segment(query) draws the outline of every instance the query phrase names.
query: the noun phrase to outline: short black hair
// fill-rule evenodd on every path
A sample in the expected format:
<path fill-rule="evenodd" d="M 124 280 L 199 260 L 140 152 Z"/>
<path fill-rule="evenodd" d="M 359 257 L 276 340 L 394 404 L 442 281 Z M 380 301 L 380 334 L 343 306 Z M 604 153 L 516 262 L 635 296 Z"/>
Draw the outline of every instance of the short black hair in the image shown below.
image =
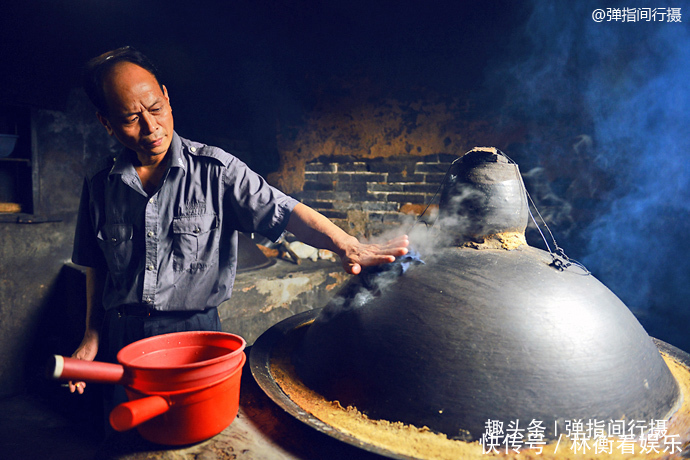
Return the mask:
<path fill-rule="evenodd" d="M 129 62 L 139 66 L 151 73 L 162 88 L 156 67 L 144 54 L 130 46 L 125 46 L 102 54 L 88 61 L 85 66 L 83 74 L 83 87 L 88 97 L 100 113 L 104 115 L 108 115 L 108 109 L 103 86 L 104 79 L 117 64 L 123 62 Z"/>

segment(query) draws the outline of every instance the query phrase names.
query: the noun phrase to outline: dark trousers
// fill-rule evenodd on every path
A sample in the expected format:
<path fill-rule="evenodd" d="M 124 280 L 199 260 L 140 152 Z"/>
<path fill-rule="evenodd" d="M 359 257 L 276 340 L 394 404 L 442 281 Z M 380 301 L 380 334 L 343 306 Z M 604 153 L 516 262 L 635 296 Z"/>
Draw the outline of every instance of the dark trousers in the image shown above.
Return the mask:
<path fill-rule="evenodd" d="M 164 312 L 149 316 L 134 316 L 122 315 L 116 310 L 110 310 L 106 312 L 101 336 L 99 357 L 108 362 L 117 363 L 116 354 L 128 344 L 145 338 L 174 332 L 195 331 L 222 331 L 217 308 L 210 308 L 203 311 L 175 312 Z M 103 389 L 104 408 L 106 435 L 114 432 L 109 424 L 108 418 L 112 409 L 119 404 L 129 400 L 122 385 L 106 385 Z"/>

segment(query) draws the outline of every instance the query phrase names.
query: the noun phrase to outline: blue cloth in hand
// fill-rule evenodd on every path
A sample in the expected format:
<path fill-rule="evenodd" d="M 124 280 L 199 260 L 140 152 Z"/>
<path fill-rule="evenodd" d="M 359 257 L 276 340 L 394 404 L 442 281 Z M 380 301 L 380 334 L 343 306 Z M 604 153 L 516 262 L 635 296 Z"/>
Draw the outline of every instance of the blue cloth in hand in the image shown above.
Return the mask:
<path fill-rule="evenodd" d="M 387 280 L 401 276 L 412 266 L 420 264 L 425 264 L 420 255 L 415 249 L 410 247 L 407 254 L 397 257 L 395 261 L 391 263 L 368 267 L 363 268 L 359 276 L 364 286 L 369 289 L 374 290 L 379 288 L 379 278 L 384 278 Z"/>

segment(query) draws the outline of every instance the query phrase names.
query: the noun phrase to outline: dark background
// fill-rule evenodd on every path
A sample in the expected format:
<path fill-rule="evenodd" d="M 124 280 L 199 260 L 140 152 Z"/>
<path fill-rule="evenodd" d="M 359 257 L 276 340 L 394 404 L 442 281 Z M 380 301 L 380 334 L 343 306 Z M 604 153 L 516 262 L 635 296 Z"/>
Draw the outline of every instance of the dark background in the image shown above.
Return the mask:
<path fill-rule="evenodd" d="M 450 96 L 478 97 L 483 88 L 489 61 L 499 61 L 516 46 L 511 34 L 528 17 L 530 6 L 494 1 L 471 2 L 355 1 L 342 2 L 297 0 L 219 1 L 67 1 L 34 3 L 15 2 L 6 6 L 0 18 L 3 72 L 0 76 L 1 99 L 53 109 L 64 109 L 71 89 L 80 85 L 80 69 L 86 60 L 107 50 L 130 44 L 154 59 L 170 92 L 178 129 L 183 135 L 218 144 L 235 140 L 248 142 L 252 151 L 261 152 L 262 158 L 247 158 L 263 174 L 276 169 L 276 119 L 286 126 L 298 121 L 314 106 L 319 91 L 343 91 L 330 81 L 366 80 L 388 95 L 408 92 L 425 87 Z"/>

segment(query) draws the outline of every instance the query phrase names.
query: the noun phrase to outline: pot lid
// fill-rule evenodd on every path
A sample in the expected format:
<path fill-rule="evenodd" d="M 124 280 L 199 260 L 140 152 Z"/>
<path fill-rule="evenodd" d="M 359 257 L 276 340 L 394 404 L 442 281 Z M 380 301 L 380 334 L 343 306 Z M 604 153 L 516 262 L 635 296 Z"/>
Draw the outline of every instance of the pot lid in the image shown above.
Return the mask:
<path fill-rule="evenodd" d="M 310 327 L 294 357 L 297 374 L 310 387 L 331 400 L 356 407 L 371 417 L 428 427 L 456 439 L 479 439 L 488 420 L 539 420 L 546 428 L 544 435 L 553 437 L 566 420 L 667 419 L 678 407 L 681 392 L 653 342 L 627 307 L 606 287 L 579 265 L 564 266 L 552 253 L 528 246 L 523 238 L 528 212 L 527 194 L 517 165 L 493 148 L 477 148 L 454 162 L 447 175 L 441 198 L 438 230 L 411 238 L 424 262 L 397 269 L 396 263 L 353 278 L 323 310 Z M 486 240 L 506 241 L 506 235 L 517 235 L 516 244 L 486 245 Z"/>
<path fill-rule="evenodd" d="M 449 437 L 469 440 L 481 438 L 487 420 L 543 421 L 547 436 L 554 436 L 557 424 L 563 430 L 565 420 L 668 419 L 679 403 L 679 389 L 656 346 L 626 306 L 597 279 L 574 270 L 562 271 L 553 268 L 551 254 L 526 245 L 514 250 L 480 250 L 469 248 L 447 248 L 442 254 L 412 268 L 378 296 L 366 296 L 359 278 L 345 287 L 346 297 L 329 302 L 308 330 L 294 358 L 298 374 L 307 385 L 329 399 L 358 408 L 372 418 L 426 426 Z"/>
<path fill-rule="evenodd" d="M 238 234 L 237 274 L 269 267 L 276 263 L 276 259 L 269 259 L 248 236 L 243 233 L 239 232 Z"/>

